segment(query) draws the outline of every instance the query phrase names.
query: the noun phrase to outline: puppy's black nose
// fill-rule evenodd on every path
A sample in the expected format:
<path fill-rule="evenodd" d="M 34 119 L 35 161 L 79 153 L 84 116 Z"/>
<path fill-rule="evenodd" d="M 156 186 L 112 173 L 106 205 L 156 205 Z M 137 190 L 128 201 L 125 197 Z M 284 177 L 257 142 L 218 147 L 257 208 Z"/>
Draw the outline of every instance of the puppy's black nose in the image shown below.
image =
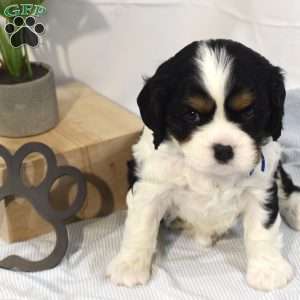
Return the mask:
<path fill-rule="evenodd" d="M 221 163 L 226 163 L 233 158 L 234 155 L 233 148 L 229 145 L 216 144 L 213 146 L 214 154 L 214 155 L 217 161 L 218 161 Z"/>

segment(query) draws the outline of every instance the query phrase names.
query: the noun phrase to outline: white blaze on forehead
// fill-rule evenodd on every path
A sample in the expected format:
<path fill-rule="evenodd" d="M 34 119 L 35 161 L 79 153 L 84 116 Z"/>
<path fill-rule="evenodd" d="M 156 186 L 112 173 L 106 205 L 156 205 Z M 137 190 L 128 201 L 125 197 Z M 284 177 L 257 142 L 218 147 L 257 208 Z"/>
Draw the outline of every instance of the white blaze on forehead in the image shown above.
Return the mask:
<path fill-rule="evenodd" d="M 230 80 L 231 67 L 232 63 L 232 58 L 228 54 L 224 48 L 214 50 L 205 44 L 200 44 L 197 55 L 196 61 L 198 66 L 199 66 L 200 76 L 204 85 L 204 87 L 209 94 L 216 102 L 219 106 L 223 106 L 225 100 L 228 81 Z"/>

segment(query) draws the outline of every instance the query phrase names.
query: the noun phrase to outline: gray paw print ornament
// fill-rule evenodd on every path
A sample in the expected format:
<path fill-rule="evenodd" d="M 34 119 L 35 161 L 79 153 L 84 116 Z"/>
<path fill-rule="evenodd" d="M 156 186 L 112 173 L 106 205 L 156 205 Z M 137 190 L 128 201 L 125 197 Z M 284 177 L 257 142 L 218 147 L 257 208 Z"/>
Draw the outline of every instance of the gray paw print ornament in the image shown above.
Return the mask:
<path fill-rule="evenodd" d="M 64 221 L 77 213 L 83 205 L 86 194 L 86 182 L 81 172 L 76 168 L 69 166 L 57 166 L 56 158 L 52 150 L 44 144 L 40 143 L 28 143 L 19 148 L 13 156 L 4 146 L 0 145 L 0 155 L 5 161 L 7 168 L 7 172 L 6 181 L 0 189 L 0 202 L 9 196 L 19 196 L 27 199 L 37 211 L 39 215 L 52 225 L 56 234 L 56 244 L 54 249 L 49 256 L 39 261 L 31 261 L 15 255 L 9 256 L 0 261 L 0 268 L 11 269 L 27 272 L 32 272 L 45 270 L 53 268 L 61 262 L 66 252 L 68 245 L 68 235 Z M 52 186 L 56 180 L 63 176 L 70 176 L 75 179 L 78 187 L 76 198 L 70 207 L 63 211 L 58 211 L 53 209 L 49 201 L 49 194 Z M 40 153 L 45 157 L 47 164 L 47 172 L 46 176 L 39 186 L 35 187 L 29 187 L 25 185 L 20 175 L 21 168 L 24 158 L 31 153 Z"/>

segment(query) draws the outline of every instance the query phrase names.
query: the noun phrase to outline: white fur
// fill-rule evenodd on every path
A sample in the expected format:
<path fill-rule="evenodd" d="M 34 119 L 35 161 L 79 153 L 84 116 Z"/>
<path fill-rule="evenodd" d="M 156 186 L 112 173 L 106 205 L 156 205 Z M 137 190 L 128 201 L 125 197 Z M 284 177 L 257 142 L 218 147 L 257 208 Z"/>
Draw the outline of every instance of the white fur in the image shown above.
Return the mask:
<path fill-rule="evenodd" d="M 284 196 L 281 190 L 279 201 L 280 209 L 280 211 L 284 219 L 290 226 L 296 230 L 300 230 L 300 193 L 298 192 L 294 192 L 288 197 Z"/>
<path fill-rule="evenodd" d="M 201 78 L 207 91 L 210 95 L 217 103 L 219 108 L 223 107 L 224 100 L 226 96 L 226 91 L 228 90 L 228 86 L 230 78 L 232 59 L 227 53 L 225 49 L 223 48 L 217 50 L 217 53 L 215 52 L 205 44 L 202 44 L 198 51 L 196 61 L 199 66 L 199 70 L 201 70 L 200 78 Z"/>
<path fill-rule="evenodd" d="M 282 216 L 289 226 L 296 230 L 300 231 L 300 192 L 296 191 L 292 192 L 289 196 L 284 191 L 281 178 L 278 178 L 277 182 L 278 186 L 279 203 L 280 211 L 280 212 Z"/>
<path fill-rule="evenodd" d="M 242 175 L 249 174 L 249 170 L 253 168 L 259 155 L 256 151 L 255 146 L 251 138 L 244 132 L 238 128 L 238 126 L 223 119 L 216 117 L 211 122 L 195 131 L 190 141 L 181 145 L 182 149 L 186 157 L 187 163 L 204 174 L 211 173 L 222 176 L 227 175 L 237 176 Z M 231 145 L 234 151 L 234 158 L 225 165 L 219 164 L 214 157 L 214 153 L 212 149 L 215 144 Z"/>
<path fill-rule="evenodd" d="M 289 265 L 280 254 L 281 249 L 279 230 L 280 216 L 268 230 L 264 226 L 267 216 L 263 205 L 267 196 L 266 191 L 271 187 L 274 173 L 280 158 L 280 148 L 278 143 L 270 141 L 262 148 L 266 161 L 266 169 L 263 173 L 252 139 L 235 125 L 225 119 L 224 114 L 220 113 L 211 122 L 194 133 L 191 140 L 181 145 L 175 140 L 164 141 L 157 150 L 154 150 L 152 132 L 146 126 L 139 141 L 133 148 L 133 155 L 138 164 L 137 169 L 139 180 L 127 197 L 128 211 L 121 251 L 108 267 L 108 274 L 115 283 L 130 286 L 144 283 L 149 280 L 152 256 L 155 251 L 158 228 L 162 218 L 167 217 L 170 221 L 178 217 L 186 222 L 195 239 L 201 246 L 210 246 L 216 238 L 226 232 L 237 220 L 240 215 L 244 215 L 245 241 L 248 258 L 247 280 L 252 287 L 267 290 L 284 286 L 291 279 L 292 271 Z M 221 51 L 218 60 L 212 51 L 204 47 L 200 52 L 200 62 L 205 84 L 210 94 L 217 99 L 217 107 L 223 107 L 230 70 L 231 60 Z M 216 143 L 231 145 L 234 149 L 234 157 L 231 162 L 225 165 L 218 164 L 213 156 L 212 146 Z M 254 169 L 253 175 L 248 174 Z"/>

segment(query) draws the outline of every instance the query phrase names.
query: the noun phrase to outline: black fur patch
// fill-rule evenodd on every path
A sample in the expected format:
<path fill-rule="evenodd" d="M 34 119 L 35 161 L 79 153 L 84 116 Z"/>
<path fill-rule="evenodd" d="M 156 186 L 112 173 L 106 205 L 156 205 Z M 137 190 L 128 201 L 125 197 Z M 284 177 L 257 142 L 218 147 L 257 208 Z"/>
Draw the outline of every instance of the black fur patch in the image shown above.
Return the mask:
<path fill-rule="evenodd" d="M 296 186 L 293 182 L 291 178 L 283 168 L 281 163 L 279 166 L 279 170 L 282 184 L 283 189 L 287 197 L 288 197 L 294 192 L 300 192 L 300 187 Z"/>
<path fill-rule="evenodd" d="M 128 177 L 129 191 L 132 188 L 136 181 L 137 183 L 138 179 L 138 176 L 136 174 L 136 161 L 133 159 L 127 162 L 128 171 L 127 175 Z"/>
<path fill-rule="evenodd" d="M 156 149 L 162 141 L 168 138 L 167 118 L 169 115 L 169 110 L 173 110 L 173 108 L 181 106 L 180 111 L 182 107 L 182 102 L 185 98 L 187 90 L 193 89 L 188 86 L 196 86 L 198 89 L 197 70 L 195 63 L 196 52 L 198 48 L 198 42 L 193 42 L 185 47 L 174 56 L 159 66 L 154 75 L 145 82 L 145 85 L 139 95 L 137 101 L 143 121 L 153 132 L 153 142 Z M 184 129 L 184 135 L 186 136 L 190 133 Z M 177 127 L 180 131 L 184 128 Z M 178 135 L 182 136 L 181 131 Z"/>
<path fill-rule="evenodd" d="M 265 222 L 264 225 L 267 229 L 271 227 L 274 223 L 277 217 L 279 210 L 278 188 L 276 181 L 274 179 L 273 185 L 268 191 L 269 195 L 265 203 L 265 208 L 268 212 L 269 213 L 268 218 Z"/>

